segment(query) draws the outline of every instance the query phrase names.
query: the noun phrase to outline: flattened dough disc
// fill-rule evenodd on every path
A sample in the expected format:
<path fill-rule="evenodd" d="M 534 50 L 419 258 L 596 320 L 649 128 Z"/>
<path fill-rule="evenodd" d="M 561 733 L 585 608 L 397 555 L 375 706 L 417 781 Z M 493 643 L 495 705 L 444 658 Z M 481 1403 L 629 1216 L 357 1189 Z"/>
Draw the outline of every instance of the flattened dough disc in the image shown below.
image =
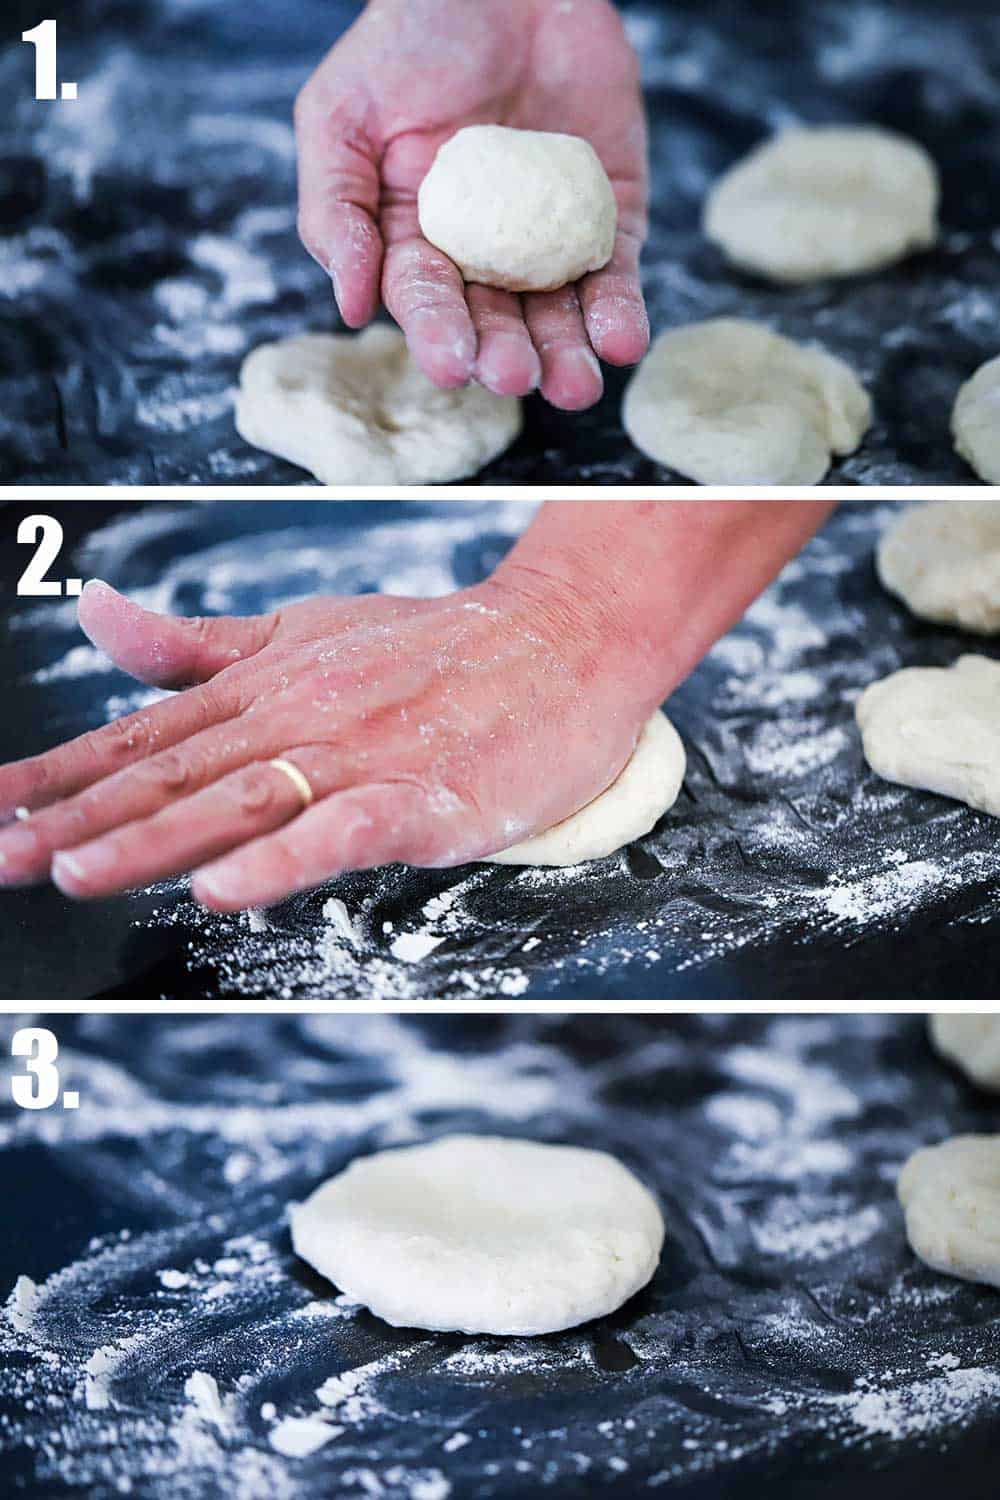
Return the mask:
<path fill-rule="evenodd" d="M 605 1152 L 498 1137 L 459 1134 L 424 1145 L 380 1152 L 357 1161 L 291 1210 L 292 1241 L 297 1252 L 345 1293 L 393 1325 L 470 1333 L 535 1335 L 564 1329 L 615 1310 L 651 1279 L 665 1238 L 662 1215 L 652 1195 L 632 1173 Z"/>
<path fill-rule="evenodd" d="M 633 754 L 615 781 L 587 806 L 555 826 L 508 849 L 487 857 L 486 862 L 521 865 L 570 865 L 605 857 L 650 831 L 666 810 L 677 800 L 686 768 L 686 756 L 680 737 L 666 716 L 659 709 L 644 727 Z"/>

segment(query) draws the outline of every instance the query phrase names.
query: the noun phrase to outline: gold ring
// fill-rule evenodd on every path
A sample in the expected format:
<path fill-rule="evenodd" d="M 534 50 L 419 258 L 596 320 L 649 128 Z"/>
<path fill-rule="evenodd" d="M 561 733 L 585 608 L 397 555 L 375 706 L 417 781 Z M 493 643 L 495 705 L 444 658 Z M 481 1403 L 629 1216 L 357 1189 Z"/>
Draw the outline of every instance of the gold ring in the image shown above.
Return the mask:
<path fill-rule="evenodd" d="M 303 810 L 309 807 L 314 802 L 314 795 L 308 779 L 298 767 L 286 759 L 277 758 L 271 760 L 268 764 L 284 773 L 292 782 L 296 788 L 302 800 Z"/>

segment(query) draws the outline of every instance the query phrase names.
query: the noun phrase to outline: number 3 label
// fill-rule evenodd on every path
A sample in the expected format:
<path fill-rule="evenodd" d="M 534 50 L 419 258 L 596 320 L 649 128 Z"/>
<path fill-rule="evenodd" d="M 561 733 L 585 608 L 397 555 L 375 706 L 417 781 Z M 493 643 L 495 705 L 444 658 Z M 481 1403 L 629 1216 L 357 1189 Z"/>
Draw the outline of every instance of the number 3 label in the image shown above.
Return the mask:
<path fill-rule="evenodd" d="M 46 1028 L 20 1028 L 14 1035 L 11 1042 L 11 1056 L 25 1058 L 25 1072 L 11 1077 L 11 1093 L 15 1104 L 24 1109 L 39 1110 L 50 1108 L 58 1101 L 60 1092 L 60 1076 L 56 1060 L 59 1052 L 57 1037 Z M 79 1097 L 77 1093 L 68 1091 L 62 1098 L 63 1107 L 69 1109 L 78 1107 Z"/>

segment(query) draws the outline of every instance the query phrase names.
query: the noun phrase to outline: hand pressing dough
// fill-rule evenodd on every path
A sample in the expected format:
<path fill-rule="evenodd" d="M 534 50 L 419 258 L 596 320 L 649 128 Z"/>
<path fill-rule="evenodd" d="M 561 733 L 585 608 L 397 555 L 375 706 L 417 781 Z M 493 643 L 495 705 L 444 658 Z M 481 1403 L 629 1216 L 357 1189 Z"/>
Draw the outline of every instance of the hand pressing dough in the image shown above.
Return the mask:
<path fill-rule="evenodd" d="M 930 1018 L 930 1034 L 936 1050 L 944 1057 L 959 1067 L 971 1080 L 982 1088 L 1000 1092 L 1000 1015 L 948 1013 L 933 1014 Z"/>
<path fill-rule="evenodd" d="M 655 1200 L 638 1179 L 610 1155 L 597 1151 L 497 1137 L 458 1134 L 424 1145 L 380 1152 L 356 1162 L 318 1188 L 305 1203 L 291 1207 L 291 1231 L 294 1250 L 350 1297 L 390 1324 L 472 1334 L 535 1335 L 561 1330 L 614 1311 L 652 1278 L 665 1237 L 663 1219 Z"/>
<path fill-rule="evenodd" d="M 866 759 L 873 770 L 890 781 L 951 797 L 994 816 L 1000 816 L 1000 664 L 980 656 L 964 655 L 950 668 L 909 668 L 897 672 L 865 689 L 855 707 Z"/>
<path fill-rule="evenodd" d="M 606 265 L 613 254 L 617 223 L 617 206 L 612 186 L 596 152 L 587 141 L 572 135 L 514 129 L 493 124 L 465 127 L 441 147 L 418 193 L 419 224 L 424 237 L 455 261 L 465 280 L 518 292 L 554 290 Z"/>
<path fill-rule="evenodd" d="M 1000 1287 L 1000 1135 L 969 1135 L 954 1137 L 937 1146 L 919 1150 L 906 1162 L 898 1181 L 898 1197 L 904 1208 L 908 1241 L 919 1258 L 934 1269 L 965 1280 L 984 1282 Z"/>
<path fill-rule="evenodd" d="M 938 622 L 957 625 L 967 630 L 987 635 L 1000 631 L 1000 503 L 989 501 L 955 501 L 919 504 L 907 510 L 883 535 L 875 556 L 880 581 L 892 593 L 901 598 L 916 615 Z"/>
<path fill-rule="evenodd" d="M 671 330 L 659 336 L 626 390 L 623 423 L 634 444 L 646 455 L 703 484 L 811 484 L 820 480 L 830 467 L 831 455 L 853 452 L 871 423 L 872 409 L 869 397 L 847 364 L 814 345 L 800 345 L 759 324 L 735 318 L 718 318 Z"/>
<path fill-rule="evenodd" d="M 244 361 L 236 407 L 236 428 L 247 442 L 304 467 L 326 485 L 398 485 L 444 483 L 474 475 L 515 440 L 521 429 L 521 403 L 515 398 L 501 398 L 474 384 L 455 390 L 439 390 L 414 364 L 400 330 L 377 324 L 354 336 L 307 334 L 259 347 Z"/>
<path fill-rule="evenodd" d="M 709 194 L 704 213 L 705 235 L 722 247 L 734 263 L 778 282 L 793 284 L 857 274 L 889 265 L 911 252 L 932 245 L 937 238 L 938 176 L 934 163 L 922 147 L 894 133 L 870 126 L 791 128 L 758 147 L 720 179 Z"/>
<path fill-rule="evenodd" d="M 644 727 L 632 755 L 615 781 L 588 805 L 550 829 L 486 858 L 485 862 L 521 865 L 571 865 L 605 857 L 650 831 L 677 799 L 685 774 L 686 756 L 680 737 L 662 711 L 657 711 Z"/>
<path fill-rule="evenodd" d="M 1000 356 L 983 364 L 960 389 L 952 415 L 952 430 L 956 449 L 981 478 L 992 484 L 1000 484 Z"/>

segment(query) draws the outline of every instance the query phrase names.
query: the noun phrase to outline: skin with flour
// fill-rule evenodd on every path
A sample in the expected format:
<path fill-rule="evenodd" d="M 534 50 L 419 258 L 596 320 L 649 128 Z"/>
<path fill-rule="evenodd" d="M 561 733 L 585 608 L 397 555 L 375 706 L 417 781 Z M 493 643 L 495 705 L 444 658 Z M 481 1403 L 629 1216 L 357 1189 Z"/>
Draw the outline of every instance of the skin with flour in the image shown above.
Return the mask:
<path fill-rule="evenodd" d="M 73 898 L 101 897 L 191 870 L 194 897 L 217 911 L 267 906 L 342 872 L 393 862 L 450 867 L 500 851 L 555 825 L 595 799 L 622 771 L 651 715 L 813 532 L 832 508 L 827 502 L 679 502 L 550 503 L 488 580 L 442 598 L 317 598 L 262 617 L 164 620 L 133 605 L 105 585 L 88 585 L 78 606 L 83 629 L 119 666 L 145 682 L 181 692 L 47 753 L 0 769 L 0 882 L 12 886 L 53 879 Z M 306 811 L 293 780 L 268 762 L 289 759 L 309 781 L 315 800 Z"/>
<path fill-rule="evenodd" d="M 330 276 L 341 314 L 350 328 L 368 324 L 382 301 L 402 328 L 414 360 L 436 385 L 453 388 L 475 379 L 500 396 L 521 396 L 536 388 L 560 409 L 579 410 L 595 404 L 604 389 L 599 360 L 618 366 L 637 363 L 648 345 L 648 324 L 639 278 L 639 257 L 647 228 L 647 139 L 637 62 L 618 13 L 606 0 L 440 0 L 372 0 L 308 81 L 297 102 L 300 230 L 305 246 Z M 590 143 L 608 174 L 617 210 L 617 229 L 609 264 L 556 291 L 516 292 L 465 282 L 456 264 L 420 232 L 417 196 L 440 148 L 464 127 L 484 124 L 571 135 Z"/>

